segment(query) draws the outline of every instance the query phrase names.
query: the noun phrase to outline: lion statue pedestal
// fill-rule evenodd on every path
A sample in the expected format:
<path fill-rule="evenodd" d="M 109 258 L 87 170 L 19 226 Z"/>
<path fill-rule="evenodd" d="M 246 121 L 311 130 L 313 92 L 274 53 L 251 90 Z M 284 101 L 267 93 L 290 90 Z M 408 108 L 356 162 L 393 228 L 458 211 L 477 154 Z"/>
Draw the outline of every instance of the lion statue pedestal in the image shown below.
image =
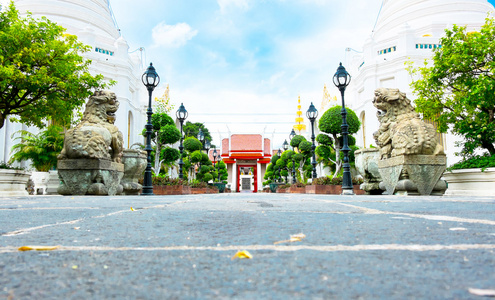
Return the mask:
<path fill-rule="evenodd" d="M 439 180 L 446 168 L 446 157 L 442 146 L 437 139 L 436 131 L 433 125 L 424 122 L 415 111 L 405 94 L 396 89 L 379 88 L 375 92 L 374 105 L 378 110 L 377 116 L 380 123 L 379 130 L 373 134 L 380 151 L 380 159 L 377 163 L 382 180 L 380 186 L 387 190 L 388 195 L 420 195 L 442 195 L 447 187 L 445 181 Z"/>
<path fill-rule="evenodd" d="M 80 123 L 66 132 L 64 142 L 64 146 L 58 158 L 58 169 L 61 182 L 57 193 L 64 195 L 110 195 L 121 194 L 123 190 L 120 182 L 124 174 L 124 166 L 122 162 L 123 148 L 123 135 L 115 125 L 115 114 L 119 106 L 115 93 L 108 91 L 96 91 L 89 99 L 86 105 L 84 114 Z"/>
<path fill-rule="evenodd" d="M 112 195 L 121 194 L 123 190 L 122 185 L 119 183 L 124 175 L 124 164 L 102 159 L 67 159 L 58 162 L 58 170 L 61 180 L 61 184 L 58 189 L 58 193 L 64 195 Z"/>

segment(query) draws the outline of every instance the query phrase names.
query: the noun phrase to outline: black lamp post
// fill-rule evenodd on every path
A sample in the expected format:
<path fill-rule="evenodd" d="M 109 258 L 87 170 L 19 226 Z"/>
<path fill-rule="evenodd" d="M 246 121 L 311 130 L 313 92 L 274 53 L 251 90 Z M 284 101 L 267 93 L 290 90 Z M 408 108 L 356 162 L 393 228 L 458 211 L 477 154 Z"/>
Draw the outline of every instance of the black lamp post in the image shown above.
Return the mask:
<path fill-rule="evenodd" d="M 151 144 L 151 137 L 153 126 L 151 122 L 152 112 L 152 93 L 154 89 L 160 82 L 160 78 L 151 62 L 150 65 L 147 69 L 142 76 L 142 82 L 146 87 L 148 91 L 149 95 L 149 103 L 147 111 L 147 123 L 145 127 L 146 129 L 146 145 L 144 150 L 147 151 L 147 166 L 145 170 L 144 178 L 143 187 L 141 195 L 153 195 L 152 177 L 151 170 L 151 153 L 152 149 Z"/>
<path fill-rule="evenodd" d="M 278 171 L 279 179 L 278 177 L 278 182 L 281 182 L 281 175 L 280 173 L 281 171 L 279 167 Z M 282 153 L 280 149 L 278 149 L 277 155 L 279 158 L 280 159 Z"/>
<path fill-rule="evenodd" d="M 295 168 L 294 161 L 294 157 L 293 159 L 294 153 L 291 157 L 292 165 L 292 183 L 294 184 L 296 183 Z M 296 135 L 295 130 L 293 129 L 292 128 L 290 135 L 289 134 L 290 142 Z"/>
<path fill-rule="evenodd" d="M 213 151 L 212 156 L 213 154 L 214 163 L 214 167 L 217 168 L 216 162 L 217 156 L 217 154 L 216 147 Z"/>
<path fill-rule="evenodd" d="M 286 139 L 283 144 L 283 148 L 285 152 L 287 149 L 288 151 L 289 145 L 287 141 Z M 287 176 L 285 176 L 285 179 L 287 185 Z M 287 170 L 288 172 L 288 168 L 286 168 Z"/>
<path fill-rule="evenodd" d="M 351 80 L 351 76 L 340 63 L 340 64 L 333 78 L 333 81 L 336 87 L 340 90 L 342 98 L 342 111 L 341 109 L 342 121 L 341 130 L 343 138 L 343 146 L 342 150 L 344 154 L 343 175 L 342 194 L 346 195 L 350 195 L 354 194 L 353 191 L 352 180 L 350 170 L 349 155 L 350 149 L 348 145 L 348 126 L 346 118 L 347 118 L 347 112 L 345 108 L 344 93 L 346 88 L 349 84 Z"/>
<path fill-rule="evenodd" d="M 315 151 L 316 147 L 315 143 L 314 124 L 315 121 L 318 115 L 318 112 L 312 102 L 307 112 L 306 113 L 307 118 L 310 120 L 312 129 L 312 137 L 311 135 L 312 143 L 312 161 L 311 163 L 313 166 L 312 178 L 315 179 L 317 178 L 316 167 L 317 161 L 316 163 Z"/>
<path fill-rule="evenodd" d="M 180 131 L 181 133 L 179 150 L 180 150 L 179 171 L 179 179 L 183 179 L 183 167 L 184 163 L 182 158 L 184 146 L 183 148 L 183 137 L 182 133 L 183 129 L 183 123 L 187 117 L 188 113 L 183 104 L 182 102 L 181 105 L 177 111 L 176 114 L 177 119 L 180 121 Z"/>

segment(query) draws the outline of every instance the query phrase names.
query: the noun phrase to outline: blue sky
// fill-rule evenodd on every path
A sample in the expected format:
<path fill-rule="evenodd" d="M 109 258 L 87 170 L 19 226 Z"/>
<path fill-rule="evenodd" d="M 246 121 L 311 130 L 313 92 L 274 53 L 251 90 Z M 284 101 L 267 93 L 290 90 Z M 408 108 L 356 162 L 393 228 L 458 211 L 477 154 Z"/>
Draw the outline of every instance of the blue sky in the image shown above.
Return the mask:
<path fill-rule="evenodd" d="M 228 128 L 233 133 L 258 133 L 264 131 L 273 135 L 275 146 L 279 146 L 288 135 L 296 117 L 297 99 L 301 97 L 302 111 L 306 111 L 312 101 L 318 109 L 322 98 L 323 87 L 326 83 L 331 94 L 336 95 L 337 91 L 331 81 L 340 61 L 347 63 L 346 48 L 361 49 L 365 39 L 370 35 L 379 12 L 382 0 L 357 0 L 347 1 L 325 0 L 180 0 L 109 0 L 123 36 L 128 42 L 132 51 L 140 47 L 145 47 L 146 63 L 152 61 L 164 84 L 154 93 L 160 95 L 168 82 L 172 101 L 179 105 L 182 101 L 189 112 L 189 121 L 204 122 L 213 134 L 214 141 L 218 146 L 220 136 L 227 137 Z"/>

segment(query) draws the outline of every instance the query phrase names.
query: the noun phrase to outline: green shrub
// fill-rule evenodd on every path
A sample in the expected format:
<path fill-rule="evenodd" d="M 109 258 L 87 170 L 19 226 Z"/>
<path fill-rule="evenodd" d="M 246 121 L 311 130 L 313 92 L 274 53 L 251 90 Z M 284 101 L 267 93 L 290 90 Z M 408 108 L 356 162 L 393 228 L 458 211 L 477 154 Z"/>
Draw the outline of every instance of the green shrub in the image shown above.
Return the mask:
<path fill-rule="evenodd" d="M 489 153 L 485 153 L 487 154 L 474 156 L 473 157 L 465 159 L 455 164 L 446 169 L 449 171 L 460 169 L 479 168 L 483 171 L 487 168 L 491 167 L 495 167 L 495 156 L 491 156 Z"/>

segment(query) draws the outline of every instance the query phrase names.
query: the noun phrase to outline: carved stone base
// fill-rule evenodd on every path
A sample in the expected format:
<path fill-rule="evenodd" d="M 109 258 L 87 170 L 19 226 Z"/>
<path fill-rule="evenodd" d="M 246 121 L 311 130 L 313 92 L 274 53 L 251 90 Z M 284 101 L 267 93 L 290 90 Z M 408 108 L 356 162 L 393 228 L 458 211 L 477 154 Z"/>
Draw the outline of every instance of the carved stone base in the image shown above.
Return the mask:
<path fill-rule="evenodd" d="M 446 168 L 446 155 L 402 155 L 378 161 L 379 172 L 383 181 L 383 185 L 389 195 L 397 194 L 408 195 L 418 194 L 423 195 L 431 195 L 434 190 L 434 194 L 443 194 L 446 188 L 445 183 L 438 182 Z"/>
<path fill-rule="evenodd" d="M 142 189 L 142 185 L 138 183 L 138 180 L 144 177 L 143 173 L 146 167 L 147 163 L 147 157 L 146 152 L 141 150 L 135 149 L 124 149 L 123 154 L 122 161 L 125 167 L 124 176 L 121 181 L 125 195 L 138 195 Z"/>
<path fill-rule="evenodd" d="M 66 159 L 64 160 L 59 160 L 57 165 L 59 177 L 61 181 L 60 185 L 58 189 L 58 193 L 64 195 L 109 195 L 111 196 L 122 193 L 123 189 L 120 182 L 124 174 L 124 164 L 113 162 L 109 160 L 97 159 Z"/>
<path fill-rule="evenodd" d="M 356 170 L 360 173 L 363 178 L 363 182 L 360 187 L 360 189 L 366 191 L 366 194 L 375 194 L 377 195 L 382 194 L 383 190 L 381 190 L 379 186 L 381 181 L 381 179 L 377 162 L 380 160 L 380 154 L 378 148 L 366 148 L 355 151 L 355 162 Z"/>

